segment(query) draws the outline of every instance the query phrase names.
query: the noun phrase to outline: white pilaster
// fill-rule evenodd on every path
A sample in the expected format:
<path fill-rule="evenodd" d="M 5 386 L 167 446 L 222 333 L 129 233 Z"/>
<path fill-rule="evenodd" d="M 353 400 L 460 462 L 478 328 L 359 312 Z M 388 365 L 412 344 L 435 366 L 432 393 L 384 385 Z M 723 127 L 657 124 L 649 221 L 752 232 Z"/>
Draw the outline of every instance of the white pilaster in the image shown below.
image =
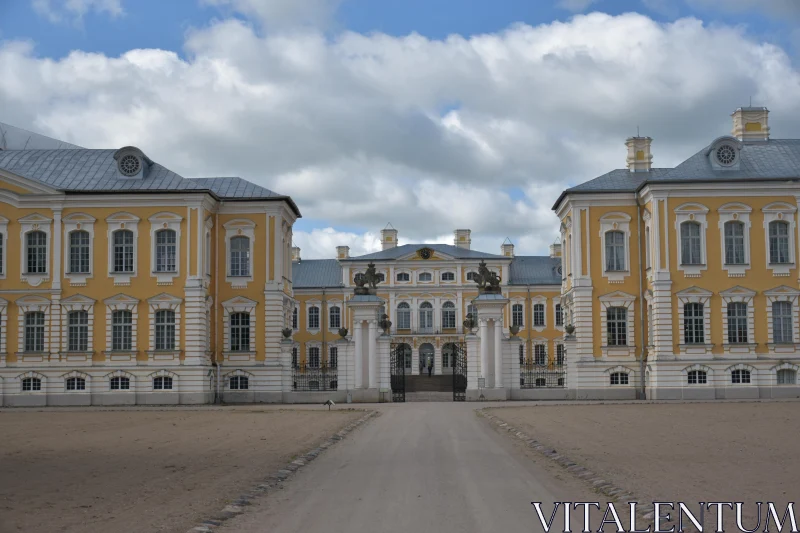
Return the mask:
<path fill-rule="evenodd" d="M 62 250 L 62 239 L 63 235 L 62 228 L 62 213 L 61 209 L 53 209 L 53 256 L 51 260 L 53 276 L 52 279 L 52 288 L 55 290 L 61 290 L 61 272 Z"/>
<path fill-rule="evenodd" d="M 377 345 L 377 323 L 374 319 L 369 322 L 368 336 L 369 362 L 369 388 L 373 389 L 378 387 L 378 376 Z"/>
<path fill-rule="evenodd" d="M 355 379 L 354 388 L 359 389 L 363 387 L 363 342 L 362 321 L 354 321 L 354 328 L 355 350 Z"/>
<path fill-rule="evenodd" d="M 503 353 L 502 346 L 503 330 L 502 332 L 503 324 L 502 319 L 494 319 L 494 364 L 495 368 L 494 385 L 495 388 L 501 388 L 504 386 L 503 381 Z"/>
<path fill-rule="evenodd" d="M 481 318 L 480 321 L 480 345 L 481 367 L 481 373 L 480 377 L 484 378 L 484 380 L 488 380 L 489 368 L 489 350 L 488 327 L 488 320 Z M 488 385 L 486 381 L 483 382 Z"/>

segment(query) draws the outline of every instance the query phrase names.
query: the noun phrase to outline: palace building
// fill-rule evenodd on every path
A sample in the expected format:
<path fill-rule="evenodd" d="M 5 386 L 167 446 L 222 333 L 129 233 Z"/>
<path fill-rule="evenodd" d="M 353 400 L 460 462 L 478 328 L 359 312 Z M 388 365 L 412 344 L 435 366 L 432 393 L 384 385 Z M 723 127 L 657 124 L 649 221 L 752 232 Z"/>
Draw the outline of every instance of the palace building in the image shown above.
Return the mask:
<path fill-rule="evenodd" d="M 301 213 L 292 199 L 238 178 L 185 178 L 157 163 L 136 147 L 93 151 L 44 139 L 0 150 L 0 405 L 96 405 L 237 402 L 403 401 L 413 391 L 453 392 L 453 399 L 688 399 L 800 397 L 800 281 L 798 277 L 800 140 L 770 139 L 767 109 L 747 107 L 734 111 L 732 134 L 718 137 L 675 168 L 653 168 L 650 137 L 628 138 L 626 165 L 563 192 L 553 207 L 561 222 L 559 240 L 546 256 L 519 256 L 508 239 L 492 252 L 472 250 L 470 229 L 455 229 L 453 244 L 403 244 L 391 225 L 382 230 L 381 251 L 354 257 L 346 246 L 337 247 L 330 259 L 304 259 L 292 242 L 292 226 Z"/>

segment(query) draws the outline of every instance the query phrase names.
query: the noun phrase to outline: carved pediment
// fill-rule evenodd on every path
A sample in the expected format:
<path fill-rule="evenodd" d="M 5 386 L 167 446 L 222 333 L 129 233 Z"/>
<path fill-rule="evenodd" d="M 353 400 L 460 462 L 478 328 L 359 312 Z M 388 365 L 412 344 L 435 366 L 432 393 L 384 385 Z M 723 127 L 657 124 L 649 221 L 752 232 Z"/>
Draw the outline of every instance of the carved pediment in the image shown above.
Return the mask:
<path fill-rule="evenodd" d="M 601 301 L 619 301 L 617 300 L 630 301 L 637 299 L 635 296 L 621 291 L 617 291 L 601 296 L 598 299 Z"/>
<path fill-rule="evenodd" d="M 724 297 L 739 296 L 746 296 L 751 297 L 755 295 L 757 292 L 738 285 L 728 289 L 720 292 L 720 295 Z"/>
<path fill-rule="evenodd" d="M 696 286 L 693 286 L 676 293 L 676 296 L 680 297 L 695 296 L 710 297 L 713 293 L 707 290 Z"/>

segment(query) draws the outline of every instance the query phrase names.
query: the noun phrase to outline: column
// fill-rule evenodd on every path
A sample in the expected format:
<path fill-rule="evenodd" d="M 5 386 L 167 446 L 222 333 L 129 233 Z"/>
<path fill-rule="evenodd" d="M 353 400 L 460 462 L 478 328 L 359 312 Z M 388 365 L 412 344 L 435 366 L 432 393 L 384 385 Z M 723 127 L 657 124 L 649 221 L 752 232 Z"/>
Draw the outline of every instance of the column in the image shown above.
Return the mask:
<path fill-rule="evenodd" d="M 369 357 L 369 388 L 373 389 L 378 387 L 378 374 L 377 351 L 377 321 L 370 319 L 369 324 L 368 333 L 369 337 L 368 341 Z"/>
<path fill-rule="evenodd" d="M 494 319 L 494 359 L 495 373 L 494 384 L 495 388 L 503 388 L 503 362 L 502 341 L 503 335 L 502 330 L 503 326 L 502 319 Z"/>
<path fill-rule="evenodd" d="M 488 324 L 487 319 L 480 319 L 480 342 L 481 364 L 481 376 L 486 380 L 488 379 L 489 367 L 488 352 L 489 354 Z M 488 385 L 487 381 L 484 381 L 485 385 Z"/>
<path fill-rule="evenodd" d="M 292 390 L 292 369 L 291 365 L 293 342 L 291 339 L 285 339 L 280 342 L 280 361 L 281 383 L 281 391 L 284 393 L 290 393 Z"/>
<path fill-rule="evenodd" d="M 360 389 L 363 385 L 363 340 L 362 325 L 361 321 L 355 321 L 354 324 L 355 354 L 355 389 Z"/>
<path fill-rule="evenodd" d="M 63 260 L 62 253 L 62 241 L 63 237 L 62 220 L 62 212 L 60 208 L 58 209 L 53 209 L 53 229 L 52 233 L 53 245 L 53 257 L 51 258 L 52 272 L 52 288 L 55 290 L 61 290 L 61 265 Z"/>

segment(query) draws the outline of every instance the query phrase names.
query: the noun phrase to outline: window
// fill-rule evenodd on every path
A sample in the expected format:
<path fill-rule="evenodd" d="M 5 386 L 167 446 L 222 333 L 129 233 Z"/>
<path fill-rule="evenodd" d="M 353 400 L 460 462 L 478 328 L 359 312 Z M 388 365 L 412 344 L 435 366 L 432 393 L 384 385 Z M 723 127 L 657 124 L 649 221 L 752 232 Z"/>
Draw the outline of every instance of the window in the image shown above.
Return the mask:
<path fill-rule="evenodd" d="M 320 329 L 320 312 L 319 307 L 311 306 L 308 311 L 308 329 Z"/>
<path fill-rule="evenodd" d="M 110 381 L 110 390 L 130 390 L 130 379 L 126 377 L 112 377 Z"/>
<path fill-rule="evenodd" d="M 773 333 L 773 343 L 793 343 L 792 318 L 792 303 L 785 301 L 777 301 L 772 303 Z"/>
<path fill-rule="evenodd" d="M 86 390 L 86 384 L 85 379 L 77 377 L 71 377 L 66 380 L 66 391 L 71 391 Z"/>
<path fill-rule="evenodd" d="M 249 390 L 249 378 L 246 376 L 231 376 L 229 380 L 229 390 Z"/>
<path fill-rule="evenodd" d="M 132 312 L 125 310 L 117 310 L 112 312 L 112 351 L 128 351 L 132 350 Z"/>
<path fill-rule="evenodd" d="M 402 329 L 404 330 L 411 329 L 411 319 L 410 304 L 403 302 L 398 305 L 397 310 L 397 329 Z"/>
<path fill-rule="evenodd" d="M 84 273 L 88 274 L 90 271 L 90 236 L 88 231 L 74 231 L 69 234 L 69 273 Z"/>
<path fill-rule="evenodd" d="M 796 384 L 797 371 L 790 369 L 782 369 L 777 371 L 777 385 L 792 385 Z"/>
<path fill-rule="evenodd" d="M 456 328 L 456 315 L 455 304 L 452 302 L 445 302 L 442 307 L 442 328 L 452 329 Z"/>
<path fill-rule="evenodd" d="M 293 347 L 292 352 L 292 363 L 291 361 L 292 368 L 297 368 L 298 366 L 298 351 L 297 347 Z"/>
<path fill-rule="evenodd" d="M 113 272 L 118 273 L 129 273 L 134 272 L 134 235 L 132 231 L 128 230 L 119 230 L 113 233 L 113 260 L 114 258 Z"/>
<path fill-rule="evenodd" d="M 609 307 L 607 310 L 607 338 L 609 346 L 627 346 L 627 309 L 623 307 Z"/>
<path fill-rule="evenodd" d="M 173 379 L 170 377 L 155 377 L 153 380 L 153 390 L 172 390 L 173 386 Z"/>
<path fill-rule="evenodd" d="M 401 282 L 409 282 L 410 280 L 410 274 L 406 272 L 401 272 L 396 274 L 396 281 Z"/>
<path fill-rule="evenodd" d="M 513 304 L 512 307 L 512 326 L 516 326 L 521 327 L 523 324 L 523 304 Z"/>
<path fill-rule="evenodd" d="M 381 283 L 385 282 L 385 277 L 384 273 L 377 273 L 376 276 L 378 282 Z"/>
<path fill-rule="evenodd" d="M 339 329 L 341 326 L 341 310 L 339 306 L 334 306 L 329 309 L 329 327 L 333 329 Z"/>
<path fill-rule="evenodd" d="M 212 275 L 212 263 L 211 259 L 212 255 L 212 244 L 211 233 L 207 231 L 206 235 L 205 252 L 205 269 L 206 275 Z"/>
<path fill-rule="evenodd" d="M 651 268 L 651 243 L 650 228 L 646 226 L 645 231 L 645 250 L 646 268 Z"/>
<path fill-rule="evenodd" d="M 731 372 L 731 378 L 733 384 L 751 384 L 751 371 L 744 369 L 736 369 Z"/>
<path fill-rule="evenodd" d="M 177 239 L 175 230 L 164 229 L 166 230 L 160 230 L 155 233 L 156 239 L 156 272 L 176 272 L 176 254 L 177 256 L 176 245 Z"/>
<path fill-rule="evenodd" d="M 332 345 L 329 349 L 329 357 L 328 361 L 329 367 L 334 368 L 338 368 L 338 347 Z"/>
<path fill-rule="evenodd" d="M 22 391 L 41 391 L 41 379 L 28 377 L 29 378 L 23 378 L 22 383 Z"/>
<path fill-rule="evenodd" d="M 769 223 L 769 261 L 773 264 L 784 264 L 790 262 L 789 249 L 789 224 L 784 221 L 774 221 Z"/>
<path fill-rule="evenodd" d="M 309 347 L 308 367 L 314 368 L 318 368 L 320 365 L 320 351 L 319 347 Z"/>
<path fill-rule="evenodd" d="M 684 306 L 684 344 L 704 344 L 704 305 L 701 303 L 686 303 Z"/>
<path fill-rule="evenodd" d="M 0 275 L 4 274 L 3 267 L 4 263 L 3 258 L 4 260 L 4 234 L 0 232 Z"/>
<path fill-rule="evenodd" d="M 472 272 L 468 272 L 466 276 L 467 281 L 475 281 L 477 274 L 476 272 L 470 271 Z"/>
<path fill-rule="evenodd" d="M 542 344 L 534 345 L 534 363 L 537 365 L 546 365 L 546 346 Z"/>
<path fill-rule="evenodd" d="M 556 364 L 559 365 L 564 365 L 565 363 L 565 346 L 562 344 L 557 344 L 556 347 Z"/>
<path fill-rule="evenodd" d="M 175 313 L 170 310 L 158 310 L 155 314 L 155 350 L 175 350 Z"/>
<path fill-rule="evenodd" d="M 292 315 L 292 329 L 297 331 L 298 327 L 298 310 L 296 306 L 293 310 Z"/>
<path fill-rule="evenodd" d="M 452 272 L 443 272 L 441 275 L 441 280 L 444 281 L 455 281 L 455 274 Z"/>
<path fill-rule="evenodd" d="M 83 352 L 88 351 L 88 313 L 85 311 L 72 311 L 68 313 L 68 351 L 75 352 Z"/>
<path fill-rule="evenodd" d="M 729 221 L 724 224 L 725 252 L 725 264 L 732 265 L 740 265 L 746 263 L 745 245 L 745 223 L 738 221 Z"/>
<path fill-rule="evenodd" d="M 546 379 L 544 378 L 536 378 L 535 381 L 535 386 L 538 387 L 545 387 L 546 385 Z"/>
<path fill-rule="evenodd" d="M 629 375 L 624 372 L 615 372 L 610 374 L 610 385 L 629 385 Z"/>
<path fill-rule="evenodd" d="M 250 275 L 250 238 L 242 236 L 238 236 L 230 239 L 230 245 L 231 249 L 230 256 L 230 277 L 245 277 Z"/>
<path fill-rule="evenodd" d="M 25 315 L 25 352 L 44 352 L 45 327 L 45 314 L 42 312 L 30 312 Z"/>
<path fill-rule="evenodd" d="M 701 249 L 701 228 L 700 224 L 693 222 L 685 222 L 681 224 L 681 262 L 685 265 L 698 265 L 702 264 Z"/>
<path fill-rule="evenodd" d="M 706 384 L 707 382 L 707 372 L 700 370 L 693 370 L 688 372 L 687 376 L 689 385 Z"/>
<path fill-rule="evenodd" d="M 420 305 L 419 314 L 419 325 L 420 331 L 433 331 L 433 305 L 429 302 L 424 302 Z"/>
<path fill-rule="evenodd" d="M 727 310 L 728 326 L 728 343 L 734 344 L 737 343 L 748 343 L 747 318 L 747 304 L 742 302 L 733 302 L 728 304 Z"/>
<path fill-rule="evenodd" d="M 558 327 L 563 326 L 563 315 L 562 308 L 561 304 L 556 304 L 555 307 L 555 325 Z"/>
<path fill-rule="evenodd" d="M 605 233 L 606 271 L 625 271 L 625 249 L 624 240 L 625 234 L 620 231 L 609 231 Z"/>
<path fill-rule="evenodd" d="M 230 347 L 231 351 L 250 351 L 250 317 L 249 313 L 234 313 L 230 315 Z"/>
<path fill-rule="evenodd" d="M 362 281 L 366 283 L 365 279 L 365 274 L 363 273 L 356 273 L 354 277 L 354 281 L 357 283 Z"/>
<path fill-rule="evenodd" d="M 538 303 L 533 306 L 533 311 L 534 327 L 545 327 L 545 308 L 544 304 Z"/>
<path fill-rule="evenodd" d="M 474 319 L 477 323 L 478 317 L 478 312 L 477 307 L 473 304 L 469 304 L 467 308 L 467 313 L 472 315 L 473 321 Z"/>
<path fill-rule="evenodd" d="M 432 281 L 432 274 L 430 273 L 424 272 L 419 274 L 419 281 L 424 282 L 428 282 Z"/>
<path fill-rule="evenodd" d="M 524 344 L 520 344 L 518 349 L 519 361 L 520 366 L 523 366 L 525 362 L 525 346 Z"/>
<path fill-rule="evenodd" d="M 27 274 L 47 273 L 47 235 L 41 231 L 31 231 L 26 236 L 27 260 Z"/>

